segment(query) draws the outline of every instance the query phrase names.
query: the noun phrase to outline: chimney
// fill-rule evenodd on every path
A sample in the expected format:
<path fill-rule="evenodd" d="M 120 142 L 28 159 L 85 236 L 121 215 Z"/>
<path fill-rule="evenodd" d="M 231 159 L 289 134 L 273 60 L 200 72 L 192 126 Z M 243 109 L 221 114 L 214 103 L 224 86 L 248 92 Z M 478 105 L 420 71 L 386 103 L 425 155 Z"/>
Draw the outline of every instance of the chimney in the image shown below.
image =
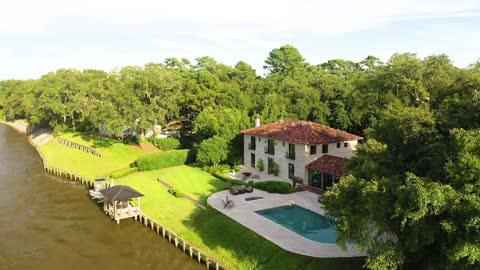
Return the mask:
<path fill-rule="evenodd" d="M 258 115 L 257 114 L 254 121 L 254 125 L 255 127 L 259 127 L 260 125 L 260 116 Z"/>

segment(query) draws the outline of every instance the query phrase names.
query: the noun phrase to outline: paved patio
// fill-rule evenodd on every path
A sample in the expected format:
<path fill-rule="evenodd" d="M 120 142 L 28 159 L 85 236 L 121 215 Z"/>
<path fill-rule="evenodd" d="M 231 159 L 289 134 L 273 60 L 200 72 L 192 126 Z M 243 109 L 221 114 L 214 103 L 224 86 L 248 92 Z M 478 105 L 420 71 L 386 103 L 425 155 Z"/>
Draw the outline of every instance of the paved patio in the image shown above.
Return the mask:
<path fill-rule="evenodd" d="M 212 195 L 207 199 L 207 203 L 219 211 L 262 236 L 280 247 L 291 252 L 308 256 L 322 258 L 345 257 L 353 257 L 366 256 L 366 253 L 360 251 L 352 246 L 348 246 L 347 250 L 343 250 L 336 244 L 321 243 L 306 238 L 292 231 L 263 217 L 255 212 L 261 210 L 295 204 L 315 212 L 319 214 L 323 215 L 324 211 L 321 204 L 318 203 L 318 195 L 307 191 L 299 192 L 288 194 L 275 194 L 256 189 L 251 193 L 247 193 L 234 196 L 230 194 L 228 190 L 219 192 Z M 231 208 L 224 208 L 222 201 L 227 196 L 234 201 L 235 206 Z M 247 197 L 264 197 L 261 199 L 246 201 Z"/>

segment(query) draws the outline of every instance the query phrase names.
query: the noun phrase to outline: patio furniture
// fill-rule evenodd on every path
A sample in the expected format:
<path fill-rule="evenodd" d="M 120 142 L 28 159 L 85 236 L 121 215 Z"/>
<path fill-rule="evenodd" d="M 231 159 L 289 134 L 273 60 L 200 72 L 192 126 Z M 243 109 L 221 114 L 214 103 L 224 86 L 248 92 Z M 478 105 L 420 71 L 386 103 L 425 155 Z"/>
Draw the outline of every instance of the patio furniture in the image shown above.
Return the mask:
<path fill-rule="evenodd" d="M 229 189 L 231 190 L 229 190 L 232 195 L 236 195 L 245 193 L 246 191 L 246 186 L 244 185 L 240 185 L 238 186 L 234 186 Z"/>
<path fill-rule="evenodd" d="M 228 207 L 229 208 L 235 207 L 234 206 L 234 201 L 228 198 L 228 197 L 227 195 L 225 200 L 223 199 L 221 199 L 222 202 L 224 206 L 224 209 Z"/>

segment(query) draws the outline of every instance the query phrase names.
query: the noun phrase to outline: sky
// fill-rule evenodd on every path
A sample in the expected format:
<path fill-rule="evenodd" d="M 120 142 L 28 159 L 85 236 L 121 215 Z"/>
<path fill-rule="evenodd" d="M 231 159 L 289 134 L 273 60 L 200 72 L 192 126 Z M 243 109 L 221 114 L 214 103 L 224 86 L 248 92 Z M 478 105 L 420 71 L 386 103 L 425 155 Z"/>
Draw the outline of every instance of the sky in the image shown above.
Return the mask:
<path fill-rule="evenodd" d="M 233 66 L 239 61 L 245 61 L 254 67 L 259 75 L 264 75 L 263 64 L 270 51 L 286 44 L 295 46 L 310 64 L 319 64 L 330 59 L 346 59 L 358 62 L 371 54 L 386 62 L 393 53 L 412 52 L 422 57 L 434 54 L 447 54 L 456 66 L 466 67 L 480 58 L 480 0 L 474 0 L 288 0 L 201 0 L 134 0 L 41 0 L 2 1 L 0 12 L 0 79 L 35 79 L 48 72 L 63 68 L 114 70 L 129 65 L 141 65 L 152 62 L 162 62 L 166 58 L 172 57 L 193 59 L 203 56 L 211 56 L 221 63 Z"/>

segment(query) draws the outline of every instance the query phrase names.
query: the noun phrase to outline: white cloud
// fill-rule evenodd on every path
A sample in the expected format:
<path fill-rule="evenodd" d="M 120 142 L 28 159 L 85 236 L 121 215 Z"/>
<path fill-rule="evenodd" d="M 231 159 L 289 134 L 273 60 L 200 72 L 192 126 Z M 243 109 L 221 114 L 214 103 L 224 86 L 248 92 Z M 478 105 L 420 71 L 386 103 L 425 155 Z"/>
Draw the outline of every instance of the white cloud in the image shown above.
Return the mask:
<path fill-rule="evenodd" d="M 147 62 L 160 61 L 166 57 L 184 57 L 192 59 L 204 55 L 210 55 L 222 62 L 232 64 L 241 59 L 245 60 L 255 66 L 260 75 L 262 63 L 270 49 L 278 47 L 299 36 L 305 38 L 331 36 L 379 27 L 393 21 L 405 21 L 432 18 L 446 18 L 480 15 L 480 0 L 372 0 L 326 1 L 304 0 L 246 0 L 238 1 L 212 0 L 178 0 L 174 1 L 154 0 L 42 0 L 15 0 L 2 3 L 0 22 L 0 57 L 2 64 L 0 68 L 0 78 L 31 78 L 62 67 L 111 69 L 122 65 L 140 65 Z M 122 48 L 125 44 L 119 41 L 127 35 L 129 42 L 138 38 L 140 48 Z M 68 38 L 84 40 L 86 44 L 70 44 Z M 109 40 L 116 45 L 105 44 L 99 37 Z M 17 48 L 21 42 L 28 43 L 27 48 Z"/>
<path fill-rule="evenodd" d="M 480 1 L 464 0 L 453 1 L 449 0 L 408 0 L 384 1 L 380 0 L 348 1 L 278 0 L 247 0 L 239 1 L 209 0 L 202 1 L 192 0 L 165 1 L 151 0 L 81 0 L 69 1 L 47 0 L 41 1 L 32 0 L 6 1 L 2 5 L 2 16 L 0 16 L 0 35 L 30 35 L 53 34 L 58 31 L 68 31 L 68 26 L 93 23 L 110 28 L 158 24 L 167 24 L 173 27 L 177 25 L 186 25 L 193 28 L 210 27 L 222 29 L 232 25 L 245 31 L 257 32 L 307 32 L 322 35 L 328 35 L 364 29 L 390 21 L 430 17 L 462 16 L 479 13 Z"/>

